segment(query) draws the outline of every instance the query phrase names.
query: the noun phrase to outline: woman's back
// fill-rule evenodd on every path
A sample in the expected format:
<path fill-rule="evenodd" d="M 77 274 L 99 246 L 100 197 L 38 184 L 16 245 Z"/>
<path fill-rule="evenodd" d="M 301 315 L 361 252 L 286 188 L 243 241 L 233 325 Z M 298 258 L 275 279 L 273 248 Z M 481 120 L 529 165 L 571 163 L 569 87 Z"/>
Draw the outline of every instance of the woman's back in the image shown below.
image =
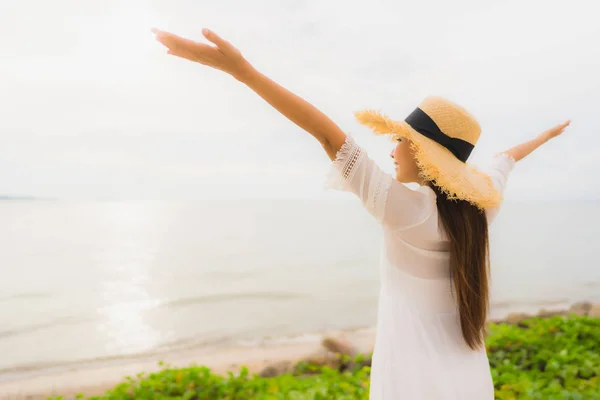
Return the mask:
<path fill-rule="evenodd" d="M 420 186 L 418 190 L 412 190 L 382 171 L 349 136 L 335 161 L 330 175 L 329 186 L 356 194 L 370 213 L 382 224 L 384 237 L 379 267 L 381 284 L 377 322 L 377 335 L 372 367 L 371 399 L 404 399 L 493 399 L 493 387 L 485 348 L 472 351 L 463 338 L 450 267 L 450 242 L 443 228 L 437 207 L 436 191 L 427 186 Z M 496 157 L 489 172 L 496 188 L 501 191 L 514 162 L 509 157 Z M 490 223 L 497 213 L 497 209 L 485 211 Z"/>
<path fill-rule="evenodd" d="M 467 345 L 463 337 L 449 269 L 449 259 L 448 242 L 441 240 L 435 242 L 428 240 L 428 249 L 412 244 L 401 235 L 385 230 L 384 235 L 384 245 L 380 262 L 381 287 L 377 320 L 377 335 L 372 368 L 372 399 L 416 398 L 420 399 L 493 399 L 493 386 L 485 347 L 474 351 Z"/>

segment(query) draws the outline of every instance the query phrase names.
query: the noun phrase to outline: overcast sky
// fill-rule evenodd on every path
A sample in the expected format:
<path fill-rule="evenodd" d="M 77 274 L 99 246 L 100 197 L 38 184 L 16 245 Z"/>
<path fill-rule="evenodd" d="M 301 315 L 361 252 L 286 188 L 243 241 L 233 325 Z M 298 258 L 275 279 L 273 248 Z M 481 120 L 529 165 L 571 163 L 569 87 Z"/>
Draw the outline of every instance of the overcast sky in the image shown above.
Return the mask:
<path fill-rule="evenodd" d="M 221 197 L 328 197 L 322 188 L 330 161 L 315 140 L 274 111 L 252 91 L 225 74 L 166 55 L 149 30 L 154 26 L 201 40 L 201 27 L 211 28 L 238 47 L 259 70 L 316 105 L 356 139 L 386 171 L 394 171 L 388 155 L 394 144 L 372 135 L 354 120 L 353 110 L 377 108 L 401 120 L 427 95 L 440 95 L 455 101 L 475 113 L 484 131 L 470 161 L 483 166 L 492 155 L 570 118 L 572 122 L 566 133 L 516 166 L 506 194 L 515 201 L 540 199 L 587 200 L 600 198 L 600 53 L 597 9 L 593 1 L 458 1 L 226 0 L 97 0 L 1 0 L 0 7 L 0 194 L 45 196 L 69 199 L 190 199 Z"/>

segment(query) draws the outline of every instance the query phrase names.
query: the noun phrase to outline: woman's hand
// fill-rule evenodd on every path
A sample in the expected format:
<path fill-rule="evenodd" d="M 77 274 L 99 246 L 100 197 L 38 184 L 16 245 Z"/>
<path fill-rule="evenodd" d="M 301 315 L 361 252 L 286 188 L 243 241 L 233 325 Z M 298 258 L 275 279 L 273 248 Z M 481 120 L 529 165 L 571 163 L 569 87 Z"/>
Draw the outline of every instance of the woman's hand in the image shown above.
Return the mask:
<path fill-rule="evenodd" d="M 156 39 L 168 49 L 169 54 L 202 64 L 225 72 L 231 75 L 241 81 L 245 79 L 247 75 L 251 73 L 253 69 L 249 62 L 244 58 L 239 50 L 230 43 L 220 37 L 215 33 L 207 29 L 202 30 L 203 36 L 217 46 L 212 46 L 207 44 L 193 41 L 189 39 L 183 38 L 171 33 L 154 28 L 152 31 L 156 35 Z"/>
<path fill-rule="evenodd" d="M 543 132 L 541 135 L 546 141 L 551 139 L 561 134 L 562 134 L 566 127 L 570 125 L 571 121 L 572 120 L 567 120 L 567 121 Z"/>

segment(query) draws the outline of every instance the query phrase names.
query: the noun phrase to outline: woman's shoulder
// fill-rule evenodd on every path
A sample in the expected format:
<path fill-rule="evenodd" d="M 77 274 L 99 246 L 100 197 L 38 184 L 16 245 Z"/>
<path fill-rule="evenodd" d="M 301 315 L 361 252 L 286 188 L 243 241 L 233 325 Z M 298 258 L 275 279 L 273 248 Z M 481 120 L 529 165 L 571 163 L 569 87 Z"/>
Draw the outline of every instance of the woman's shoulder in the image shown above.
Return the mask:
<path fill-rule="evenodd" d="M 390 198 L 388 201 L 388 213 L 392 218 L 395 214 L 398 218 L 403 217 L 411 221 L 402 225 L 401 229 L 392 229 L 399 233 L 408 231 L 413 232 L 420 227 L 424 228 L 427 223 L 432 217 L 437 215 L 436 193 L 429 186 L 412 186 L 406 185 L 394 179 L 392 184 Z M 401 196 L 394 196 L 395 186 L 398 190 L 403 192 Z"/>
<path fill-rule="evenodd" d="M 423 195 L 431 199 L 432 200 L 436 200 L 437 196 L 434 190 L 430 187 L 426 185 L 419 185 L 417 189 L 416 190 L 422 193 L 423 193 Z"/>

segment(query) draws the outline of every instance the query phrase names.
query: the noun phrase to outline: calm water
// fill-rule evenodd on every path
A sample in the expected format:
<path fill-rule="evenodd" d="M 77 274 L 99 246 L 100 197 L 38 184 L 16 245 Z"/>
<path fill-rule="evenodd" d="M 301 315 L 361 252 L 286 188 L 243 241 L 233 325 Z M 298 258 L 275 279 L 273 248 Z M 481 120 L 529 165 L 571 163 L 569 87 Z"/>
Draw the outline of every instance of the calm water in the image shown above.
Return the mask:
<path fill-rule="evenodd" d="M 157 349 L 211 345 L 232 341 L 344 328 L 371 326 L 375 321 L 380 233 L 375 222 L 355 201 L 257 200 L 173 203 L 157 202 L 90 202 L 0 201 L 0 274 L 0 371 L 31 365 L 38 365 L 147 352 Z M 597 244 L 600 234 L 600 204 L 546 205 L 506 204 L 491 231 L 493 312 L 496 317 L 511 311 L 558 307 L 580 299 L 600 301 L 600 267 Z"/>

